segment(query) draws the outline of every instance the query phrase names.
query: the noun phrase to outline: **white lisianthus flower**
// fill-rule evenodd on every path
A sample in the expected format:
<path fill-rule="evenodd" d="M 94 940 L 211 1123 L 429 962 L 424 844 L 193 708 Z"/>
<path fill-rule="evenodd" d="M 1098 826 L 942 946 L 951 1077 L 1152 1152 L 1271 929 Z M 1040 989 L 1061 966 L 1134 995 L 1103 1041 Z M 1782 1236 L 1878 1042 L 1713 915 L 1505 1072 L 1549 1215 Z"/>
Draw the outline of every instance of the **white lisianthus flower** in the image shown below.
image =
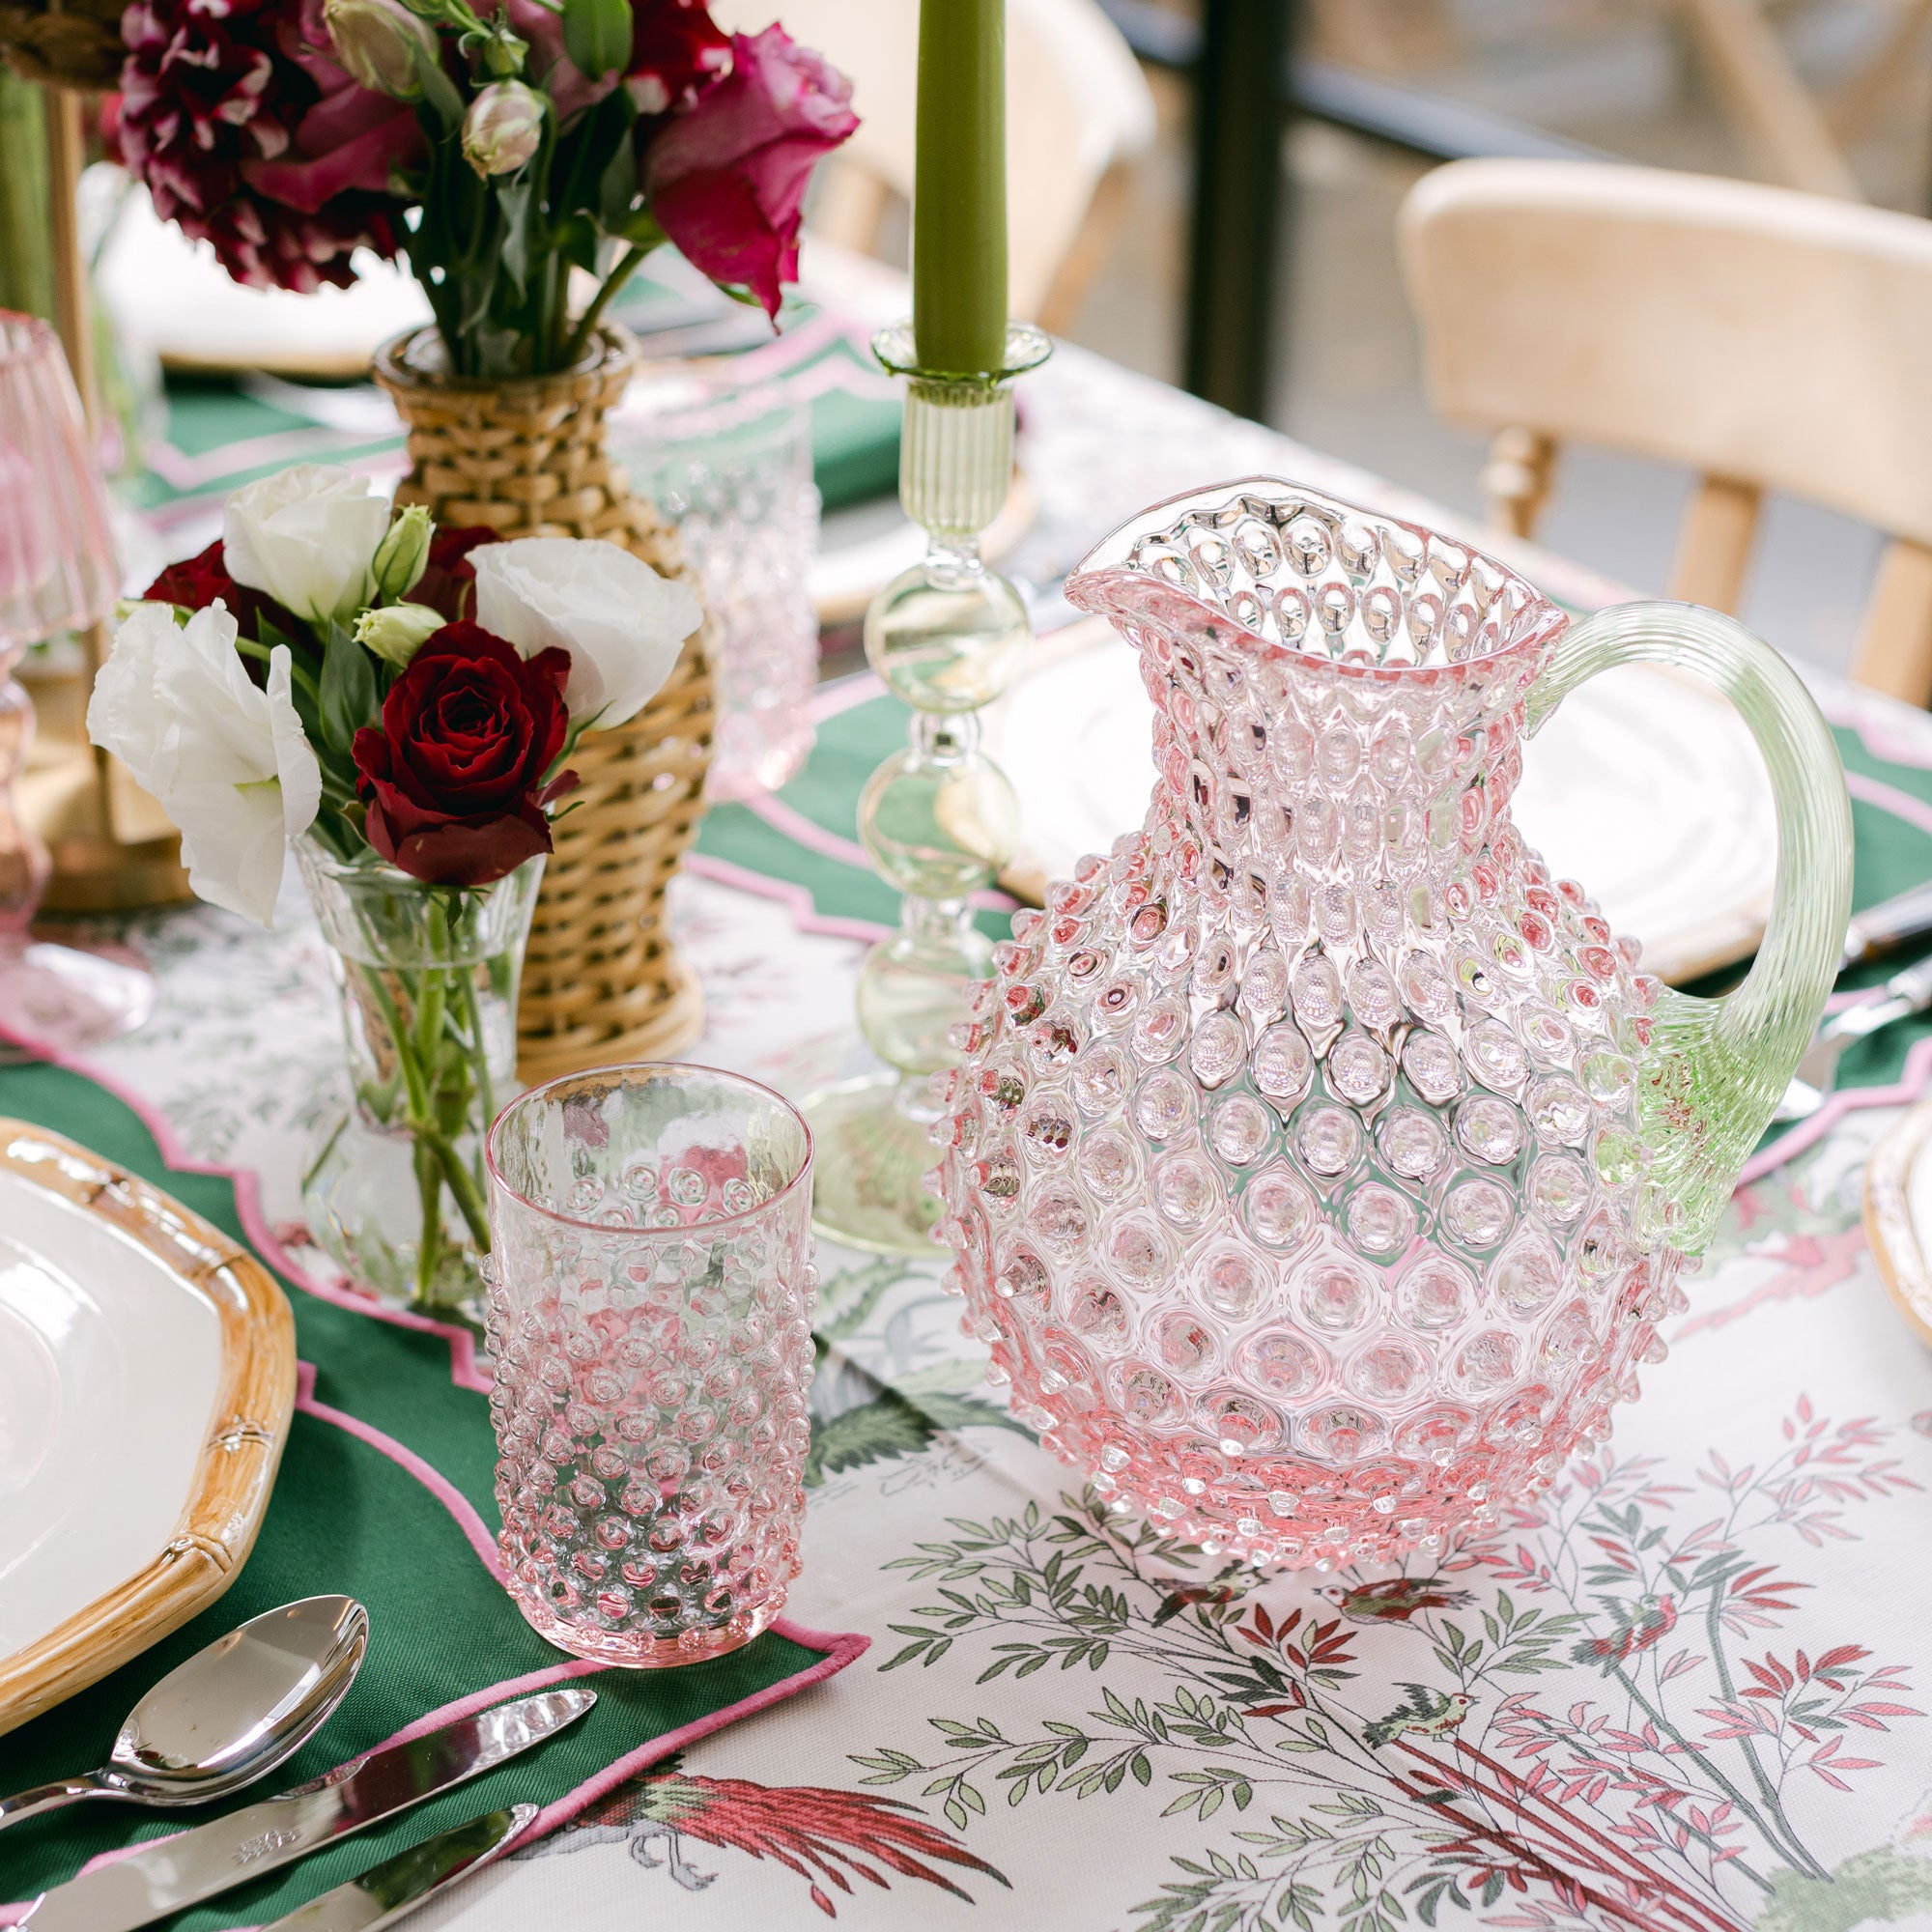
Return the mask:
<path fill-rule="evenodd" d="M 298 616 L 319 623 L 353 615 L 372 601 L 375 584 L 374 558 L 389 528 L 390 505 L 384 497 L 369 495 L 369 479 L 337 465 L 298 465 L 231 494 L 224 508 L 224 562 L 236 583 L 266 592 Z"/>
<path fill-rule="evenodd" d="M 141 604 L 122 625 L 96 681 L 87 720 L 92 740 L 123 760 L 137 781 L 158 800 L 182 834 L 182 855 L 197 895 L 266 925 L 270 922 L 283 872 L 287 843 L 313 823 L 321 803 L 321 771 L 292 701 L 292 654 L 278 645 L 271 654 L 266 691 L 255 687 L 236 647 L 238 625 L 218 600 L 180 626 L 167 605 Z"/>
<path fill-rule="evenodd" d="M 562 647 L 572 658 L 564 700 L 574 723 L 593 719 L 604 727 L 629 721 L 668 677 L 684 641 L 702 622 L 702 607 L 689 587 L 666 579 L 619 546 L 603 540 L 531 538 L 480 546 L 469 554 L 475 571 L 475 621 L 509 641 L 527 659 L 546 647 Z"/>

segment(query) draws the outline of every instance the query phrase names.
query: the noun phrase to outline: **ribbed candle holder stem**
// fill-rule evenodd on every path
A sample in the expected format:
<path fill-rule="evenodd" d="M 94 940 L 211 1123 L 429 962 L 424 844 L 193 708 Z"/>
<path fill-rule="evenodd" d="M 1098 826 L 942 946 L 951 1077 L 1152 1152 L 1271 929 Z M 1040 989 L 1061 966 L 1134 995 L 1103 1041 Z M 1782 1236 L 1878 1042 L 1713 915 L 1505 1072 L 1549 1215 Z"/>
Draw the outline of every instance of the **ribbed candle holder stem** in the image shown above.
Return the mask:
<path fill-rule="evenodd" d="M 861 1035 L 887 1070 L 822 1091 L 804 1104 L 818 1146 L 813 1220 L 829 1237 L 885 1253 L 923 1253 L 942 1208 L 922 1179 L 932 1162 L 927 1079 L 958 1062 L 948 1033 L 965 1015 L 967 987 L 991 972 L 991 943 L 975 925 L 972 901 L 1013 854 L 1018 833 L 1018 804 L 1008 777 L 980 750 L 978 711 L 1010 684 L 1033 634 L 1020 594 L 980 557 L 980 535 L 1003 510 L 1012 480 L 1013 378 L 1044 360 L 1050 345 L 1036 328 L 1010 324 L 1003 370 L 959 376 L 920 368 L 909 326 L 883 330 L 872 346 L 885 367 L 909 379 L 901 443 L 900 497 L 904 511 L 929 534 L 926 557 L 881 589 L 867 612 L 864 642 L 870 667 L 914 711 L 907 747 L 885 760 L 868 781 L 859 805 L 859 837 L 876 869 L 902 896 L 899 929 L 873 947 L 861 971 L 856 1005 Z"/>

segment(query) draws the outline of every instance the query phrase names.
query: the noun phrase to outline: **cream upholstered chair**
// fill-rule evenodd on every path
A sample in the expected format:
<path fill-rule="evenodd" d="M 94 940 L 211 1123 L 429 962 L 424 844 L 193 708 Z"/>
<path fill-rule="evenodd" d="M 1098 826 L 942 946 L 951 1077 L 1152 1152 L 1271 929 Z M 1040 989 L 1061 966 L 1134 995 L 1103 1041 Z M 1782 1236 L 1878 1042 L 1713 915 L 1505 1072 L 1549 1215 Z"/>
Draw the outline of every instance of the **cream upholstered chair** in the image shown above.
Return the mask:
<path fill-rule="evenodd" d="M 1154 140 L 1155 113 L 1151 93 L 1122 37 L 1093 0 L 1008 0 L 1008 96 L 1010 303 L 1015 316 L 1065 328 L 1104 252 L 1123 202 L 1127 173 Z M 864 253 L 876 253 L 882 224 L 895 196 L 910 201 L 913 184 L 919 0 L 714 0 L 713 15 L 728 28 L 754 32 L 777 16 L 796 41 L 817 48 L 852 79 L 861 127 L 823 166 L 824 180 L 810 223 L 815 233 Z"/>
<path fill-rule="evenodd" d="M 1492 520 L 1517 534 L 1532 535 L 1560 443 L 1575 440 L 1686 466 L 1700 479 L 1680 528 L 1669 594 L 1735 613 L 1765 493 L 1805 499 L 1876 526 L 1889 537 L 1852 671 L 1861 682 L 1924 705 L 1932 692 L 1932 221 L 1792 190 L 1612 164 L 1499 160 L 1455 162 L 1426 175 L 1406 199 L 1399 227 L 1405 275 L 1422 331 L 1427 384 L 1435 409 L 1451 422 L 1498 434 L 1483 482 Z"/>

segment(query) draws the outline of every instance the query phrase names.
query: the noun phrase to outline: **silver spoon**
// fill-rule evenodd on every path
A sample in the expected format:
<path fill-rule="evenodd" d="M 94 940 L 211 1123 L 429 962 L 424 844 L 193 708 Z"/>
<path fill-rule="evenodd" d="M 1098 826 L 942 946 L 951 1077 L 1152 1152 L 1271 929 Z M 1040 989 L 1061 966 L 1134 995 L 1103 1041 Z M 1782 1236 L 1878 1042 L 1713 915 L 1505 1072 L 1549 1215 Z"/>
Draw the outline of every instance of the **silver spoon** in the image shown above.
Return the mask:
<path fill-rule="evenodd" d="M 105 1768 L 0 1799 L 0 1829 L 26 1816 L 85 1799 L 103 1798 L 159 1806 L 198 1804 L 229 1795 L 280 1765 L 321 1726 L 352 1686 L 366 1651 L 368 1621 L 363 1605 L 348 1596 L 325 1595 L 296 1602 L 254 1617 L 181 1663 L 152 1688 L 123 1723 Z"/>

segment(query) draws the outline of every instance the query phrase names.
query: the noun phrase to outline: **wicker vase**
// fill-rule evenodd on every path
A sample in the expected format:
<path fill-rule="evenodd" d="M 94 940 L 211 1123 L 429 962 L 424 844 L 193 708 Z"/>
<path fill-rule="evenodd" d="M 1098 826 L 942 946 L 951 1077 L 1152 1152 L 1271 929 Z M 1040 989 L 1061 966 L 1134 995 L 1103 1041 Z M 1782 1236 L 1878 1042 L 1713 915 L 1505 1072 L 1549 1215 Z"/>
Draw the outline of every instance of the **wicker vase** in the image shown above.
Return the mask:
<path fill-rule="evenodd" d="M 598 1064 L 672 1057 L 697 1037 L 704 1022 L 701 990 L 667 930 L 666 885 L 696 833 L 711 748 L 714 706 L 704 649 L 715 627 L 708 618 L 659 693 L 627 725 L 585 735 L 572 760 L 580 776 L 579 806 L 558 821 L 527 949 L 519 1022 L 519 1071 L 531 1084 Z M 424 504 L 440 524 L 491 526 L 505 537 L 554 535 L 617 541 L 665 575 L 690 582 L 674 530 L 648 502 L 633 497 L 605 454 L 605 413 L 621 396 L 637 360 L 636 343 L 620 329 L 605 327 L 588 359 L 567 373 L 497 383 L 456 380 L 440 373 L 441 351 L 433 328 L 399 335 L 378 352 L 374 371 L 407 425 L 411 469 L 396 501 Z"/>

